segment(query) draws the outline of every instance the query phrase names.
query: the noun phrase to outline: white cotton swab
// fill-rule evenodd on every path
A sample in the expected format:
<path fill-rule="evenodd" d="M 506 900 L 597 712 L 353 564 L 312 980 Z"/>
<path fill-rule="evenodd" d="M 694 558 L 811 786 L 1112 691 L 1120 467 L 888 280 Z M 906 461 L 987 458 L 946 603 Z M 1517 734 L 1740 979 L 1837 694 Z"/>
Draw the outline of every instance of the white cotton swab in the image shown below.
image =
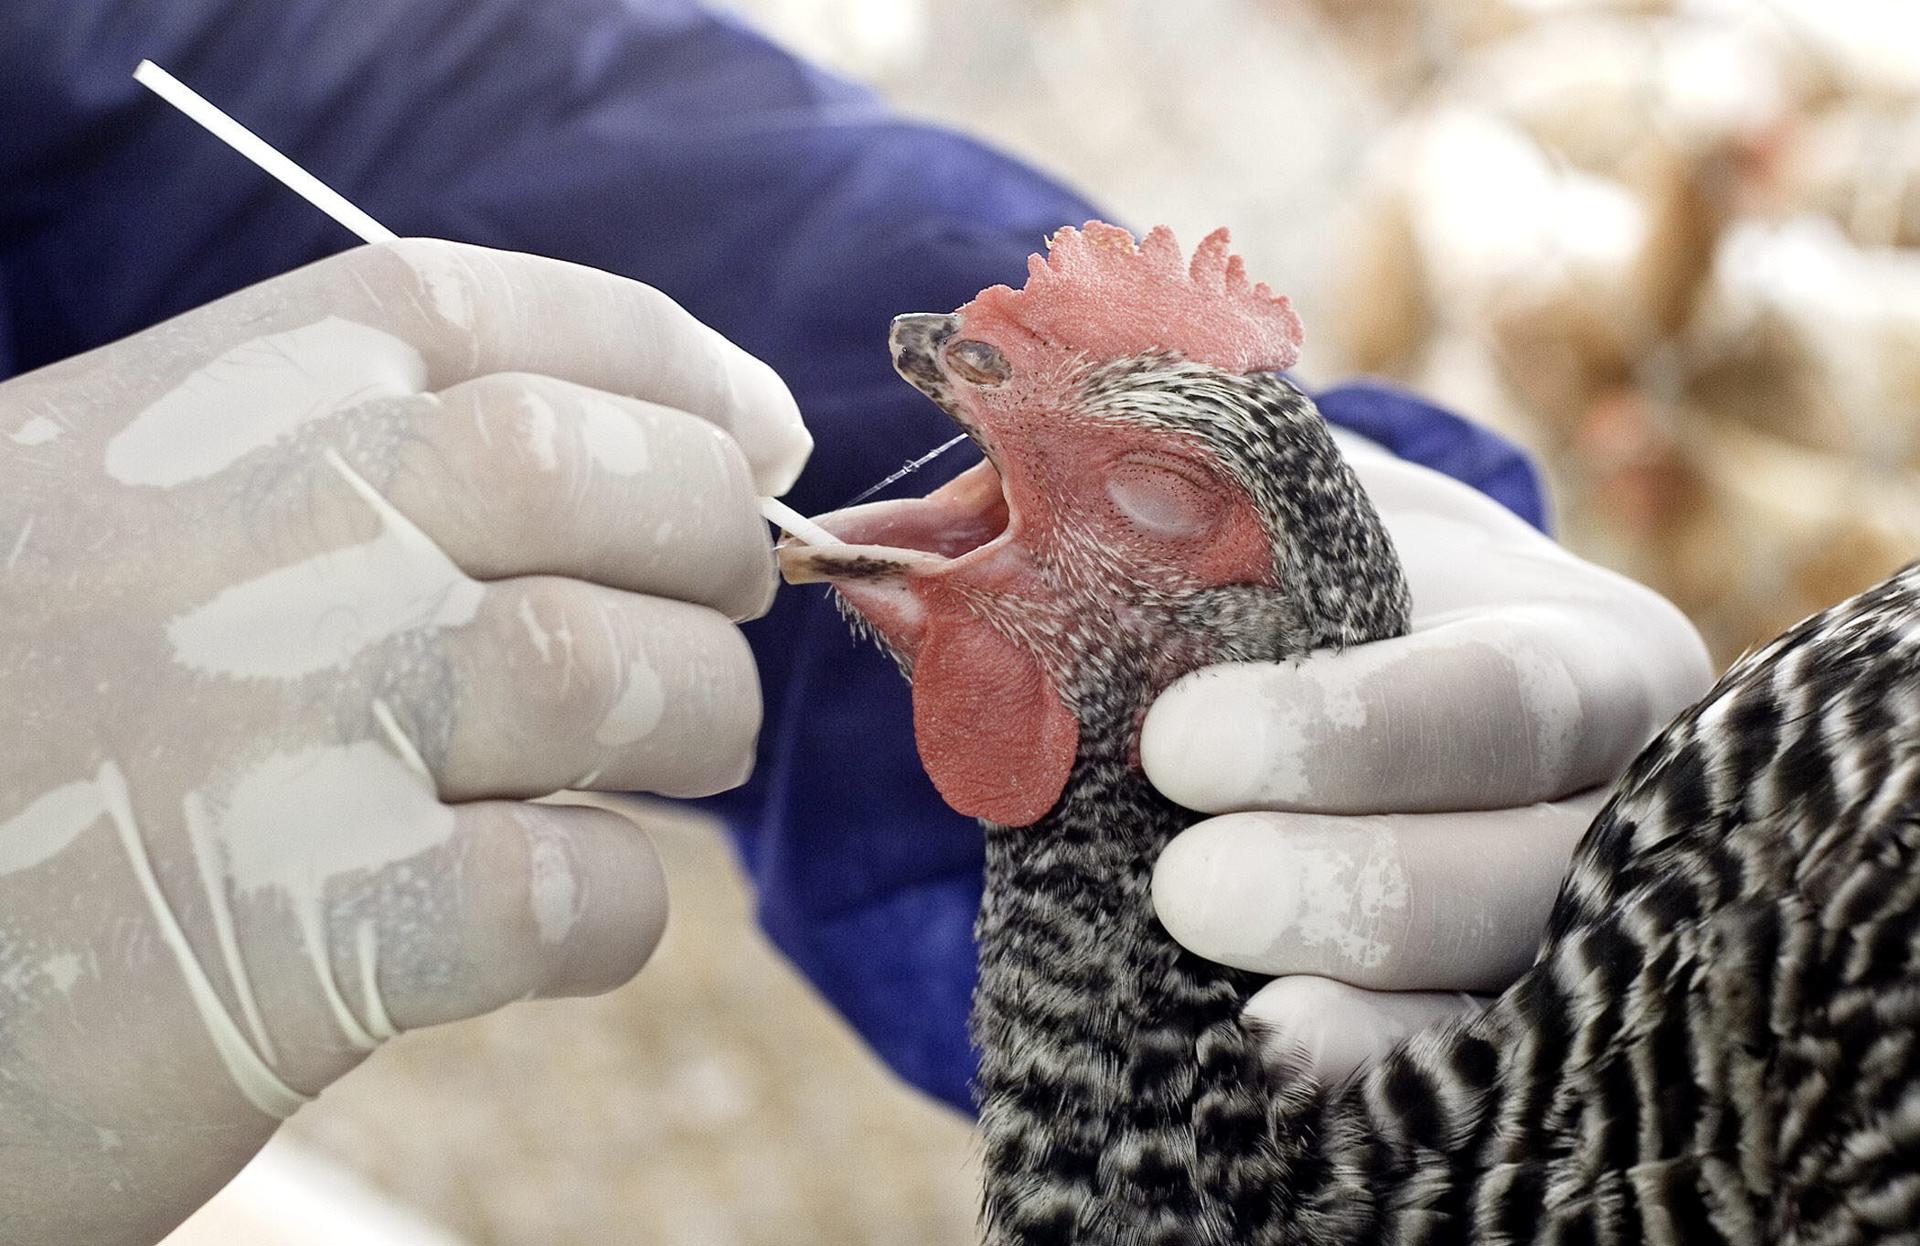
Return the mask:
<path fill-rule="evenodd" d="M 397 240 L 397 235 L 158 65 L 143 59 L 133 71 L 133 78 L 365 242 L 376 243 Z M 813 545 L 843 544 L 835 536 L 773 497 L 760 498 L 760 512 L 771 522 Z"/>
<path fill-rule="evenodd" d="M 761 497 L 760 509 L 763 516 L 775 525 L 800 538 L 811 545 L 821 546 L 845 544 L 841 540 L 813 521 L 807 518 L 780 500 L 770 497 Z"/>
<path fill-rule="evenodd" d="M 364 241 L 374 243 L 395 240 L 398 236 L 158 65 L 143 59 L 135 69 L 132 77 Z"/>

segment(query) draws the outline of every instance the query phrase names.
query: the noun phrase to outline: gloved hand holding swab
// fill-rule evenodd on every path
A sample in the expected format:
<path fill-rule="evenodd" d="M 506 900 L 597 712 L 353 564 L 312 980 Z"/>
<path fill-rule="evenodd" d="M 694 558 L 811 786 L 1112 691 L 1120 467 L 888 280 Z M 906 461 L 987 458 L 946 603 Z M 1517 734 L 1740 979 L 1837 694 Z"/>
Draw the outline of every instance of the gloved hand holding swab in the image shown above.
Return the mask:
<path fill-rule="evenodd" d="M 615 813 L 528 800 L 567 788 L 699 797 L 739 785 L 752 768 L 763 705 L 755 661 L 735 622 L 765 612 L 777 584 L 761 508 L 796 532 L 811 526 L 763 495 L 789 487 L 812 447 L 792 396 L 774 372 L 651 287 L 588 266 L 443 241 L 399 238 L 152 65 L 139 78 L 372 245 L 356 247 L 0 384 L 0 569 L 10 608 L 0 635 L 0 697 L 20 727 L 0 756 L 0 1151 L 0 1241 L 152 1243 L 239 1168 L 288 1115 L 397 1032 L 483 1014 L 516 999 L 598 993 L 624 982 L 647 960 L 665 923 L 665 884 L 648 839 Z"/>
<path fill-rule="evenodd" d="M 380 243 L 398 240 L 399 236 L 153 61 L 143 59 L 133 72 L 134 79 L 365 242 Z M 769 495 L 759 499 L 760 512 L 771 522 L 813 544 L 838 544 L 832 535 Z M 784 491 L 799 470 L 796 462 L 789 471 L 781 470 L 771 477 L 775 494 Z"/>

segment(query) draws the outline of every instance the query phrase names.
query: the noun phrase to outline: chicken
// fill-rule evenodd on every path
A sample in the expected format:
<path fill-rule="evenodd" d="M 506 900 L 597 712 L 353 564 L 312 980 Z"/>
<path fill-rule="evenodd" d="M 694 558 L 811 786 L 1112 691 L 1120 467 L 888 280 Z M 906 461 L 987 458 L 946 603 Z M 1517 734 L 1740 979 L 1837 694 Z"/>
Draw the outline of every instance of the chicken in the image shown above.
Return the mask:
<path fill-rule="evenodd" d="M 976 1010 L 987 1239 L 993 1246 L 1474 1242 L 1920 1243 L 1920 962 L 1920 566 L 1806 623 L 1741 663 L 1638 758 L 1580 845 L 1533 969 L 1477 1019 L 1421 1033 L 1370 1069 L 1330 1087 L 1269 1056 L 1240 1013 L 1260 979 L 1188 954 L 1156 922 L 1147 889 L 1157 854 L 1194 817 L 1156 794 L 1137 765 L 1138 724 L 1155 694 L 1182 673 L 1218 660 L 1281 659 L 1405 630 L 1409 599 L 1392 544 L 1309 399 L 1273 371 L 1295 362 L 1300 329 L 1285 301 L 1250 283 L 1218 232 L 1187 263 L 1164 228 L 1141 240 L 1096 222 L 1057 234 L 1021 292 L 995 286 L 952 315 L 902 316 L 891 333 L 898 370 L 957 420 L 988 459 L 924 499 L 855 507 L 817 521 L 846 544 L 782 545 L 789 580 L 828 582 L 910 673 L 918 748 L 945 799 L 984 822 L 988 855 Z"/>

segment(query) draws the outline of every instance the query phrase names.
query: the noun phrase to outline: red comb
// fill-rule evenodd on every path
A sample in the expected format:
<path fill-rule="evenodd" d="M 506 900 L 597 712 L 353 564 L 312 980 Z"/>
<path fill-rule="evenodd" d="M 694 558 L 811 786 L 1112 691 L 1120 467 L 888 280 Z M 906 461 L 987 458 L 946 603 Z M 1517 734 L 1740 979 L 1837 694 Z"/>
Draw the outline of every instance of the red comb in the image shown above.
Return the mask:
<path fill-rule="evenodd" d="M 1048 241 L 1048 257 L 1030 256 L 1028 281 L 1019 292 L 1001 284 L 984 291 L 960 310 L 968 332 L 991 331 L 995 322 L 1009 323 L 1053 346 L 1108 359 L 1162 350 L 1237 373 L 1288 368 L 1298 360 L 1302 325 L 1286 297 L 1274 295 L 1266 284 L 1250 284 L 1241 257 L 1231 254 L 1228 230 L 1219 228 L 1202 241 L 1188 265 L 1170 229 L 1159 225 L 1138 243 L 1121 227 L 1091 220 L 1080 229 L 1062 228 Z"/>

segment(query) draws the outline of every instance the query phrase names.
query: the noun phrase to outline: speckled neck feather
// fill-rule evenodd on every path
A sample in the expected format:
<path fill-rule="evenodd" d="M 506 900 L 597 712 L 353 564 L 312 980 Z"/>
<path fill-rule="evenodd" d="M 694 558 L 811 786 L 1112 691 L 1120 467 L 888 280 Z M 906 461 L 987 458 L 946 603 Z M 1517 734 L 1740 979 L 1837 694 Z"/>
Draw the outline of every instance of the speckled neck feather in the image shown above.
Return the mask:
<path fill-rule="evenodd" d="M 1270 1195 L 1290 1189 L 1290 1166 L 1265 1143 L 1277 1134 L 1268 1106 L 1285 1101 L 1260 1062 L 1257 1041 L 1239 1022 L 1240 1009 L 1260 979 L 1195 957 L 1175 943 L 1153 916 L 1148 884 L 1159 852 L 1194 816 L 1160 797 L 1122 751 L 1094 743 L 1079 759 L 1063 801 L 1043 821 L 1028 828 L 987 827 L 987 888 L 977 930 L 983 960 L 973 1019 L 982 1057 L 978 1086 L 985 1143 L 986 1218 L 992 1243 L 1231 1241 L 1231 1227 L 1266 1220 Z M 1118 731 L 1093 731 L 1082 739 L 1125 739 Z"/>

